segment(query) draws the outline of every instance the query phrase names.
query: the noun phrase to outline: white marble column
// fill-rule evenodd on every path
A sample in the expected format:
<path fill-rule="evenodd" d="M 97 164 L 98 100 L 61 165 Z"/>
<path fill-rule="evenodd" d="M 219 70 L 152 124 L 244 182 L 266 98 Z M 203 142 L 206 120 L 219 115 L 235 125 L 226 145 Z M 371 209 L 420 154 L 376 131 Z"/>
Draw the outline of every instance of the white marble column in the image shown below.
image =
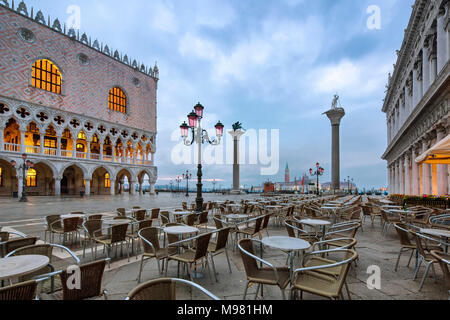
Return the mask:
<path fill-rule="evenodd" d="M 422 84 L 421 77 L 420 73 L 418 69 L 414 69 L 413 74 L 413 108 L 415 108 L 420 101 L 422 97 Z M 420 64 L 418 65 L 419 69 L 421 67 Z"/>
<path fill-rule="evenodd" d="M 129 182 L 130 184 L 130 195 L 134 195 L 135 193 L 136 185 L 136 181 L 131 181 Z"/>
<path fill-rule="evenodd" d="M 439 74 L 445 65 L 448 60 L 448 54 L 447 50 L 448 46 L 448 42 L 447 44 L 448 39 L 446 30 L 444 30 L 444 15 L 445 11 L 440 13 L 439 14 L 437 20 L 437 73 Z"/>
<path fill-rule="evenodd" d="M 85 185 L 85 196 L 90 197 L 91 193 L 90 189 L 90 185 L 91 179 L 84 179 Z"/>
<path fill-rule="evenodd" d="M 61 181 L 60 177 L 56 177 L 54 178 L 55 180 L 55 196 L 60 196 L 61 194 Z"/>
<path fill-rule="evenodd" d="M 437 166 L 438 191 L 438 195 L 444 196 L 448 194 L 448 181 L 447 183 L 448 177 L 447 178 L 448 172 L 448 165 L 443 164 Z M 438 128 L 437 129 L 437 143 L 446 137 L 446 132 L 445 128 L 441 127 L 440 127 Z"/>
<path fill-rule="evenodd" d="M 26 130 L 28 129 L 20 127 L 20 152 L 22 153 L 26 153 L 25 138 Z"/>
<path fill-rule="evenodd" d="M 103 155 L 104 144 L 102 143 L 100 143 L 100 151 L 99 160 L 102 161 L 103 161 L 104 157 L 103 159 L 104 153 Z"/>
<path fill-rule="evenodd" d="M 23 177 L 18 175 L 17 174 L 18 184 L 18 198 L 20 199 L 22 197 L 23 183 Z"/>
<path fill-rule="evenodd" d="M 75 158 L 77 157 L 76 153 L 77 153 L 76 149 L 77 139 L 73 139 L 72 142 L 73 140 L 73 147 L 72 151 L 73 153 L 72 157 Z"/>
<path fill-rule="evenodd" d="M 387 167 L 388 179 L 388 190 L 389 194 L 392 194 L 391 187 L 392 179 L 391 179 L 392 177 L 391 172 L 392 174 L 391 169 L 391 167 L 389 166 Z"/>
<path fill-rule="evenodd" d="M 423 194 L 427 195 L 431 195 L 432 192 L 431 187 L 431 166 L 425 163 L 422 165 L 423 169 L 423 178 L 422 176 L 423 182 Z M 422 147 L 422 154 L 425 153 L 428 149 L 428 142 L 424 141 Z"/>
<path fill-rule="evenodd" d="M 57 156 L 60 157 L 61 157 L 61 135 L 57 135 Z"/>
<path fill-rule="evenodd" d="M 422 63 L 423 71 L 422 83 L 423 87 L 423 95 L 425 95 L 430 85 L 430 65 L 428 57 L 429 52 L 429 48 L 428 47 L 424 47 L 423 50 L 423 57 L 422 55 L 423 61 Z"/>
<path fill-rule="evenodd" d="M 152 182 L 150 184 L 150 193 L 151 195 L 155 195 L 155 184 L 156 183 Z"/>
<path fill-rule="evenodd" d="M 438 55 L 434 54 L 430 56 L 430 86 L 433 84 L 437 76 L 437 56 Z"/>
<path fill-rule="evenodd" d="M 404 194 L 407 195 L 411 195 L 411 174 L 410 157 L 407 153 L 404 158 L 404 162 L 405 186 L 405 190 Z"/>
<path fill-rule="evenodd" d="M 40 154 L 43 155 L 44 155 L 44 151 L 45 139 L 45 131 L 44 133 L 40 133 Z"/>
<path fill-rule="evenodd" d="M 402 157 L 399 160 L 399 183 L 400 181 L 399 189 L 399 193 L 403 195 L 405 194 L 405 183 L 404 166 L 404 161 Z"/>
<path fill-rule="evenodd" d="M 86 159 L 90 160 L 91 150 L 91 142 L 89 140 L 91 139 L 89 138 L 87 142 Z"/>
<path fill-rule="evenodd" d="M 419 183 L 420 185 L 419 167 L 416 161 L 415 161 L 418 156 L 415 145 L 414 147 L 413 145 L 412 152 L 412 160 L 411 158 L 412 166 L 412 194 L 414 195 L 418 195 L 420 194 L 420 190 Z"/>
<path fill-rule="evenodd" d="M 3 151 L 4 151 L 4 129 L 6 129 L 2 126 L 0 126 L 0 152 Z"/>
<path fill-rule="evenodd" d="M 399 193 L 398 184 L 398 173 L 397 162 L 394 162 L 393 165 L 393 175 L 394 179 L 393 183 L 394 189 L 394 194 L 398 194 Z"/>

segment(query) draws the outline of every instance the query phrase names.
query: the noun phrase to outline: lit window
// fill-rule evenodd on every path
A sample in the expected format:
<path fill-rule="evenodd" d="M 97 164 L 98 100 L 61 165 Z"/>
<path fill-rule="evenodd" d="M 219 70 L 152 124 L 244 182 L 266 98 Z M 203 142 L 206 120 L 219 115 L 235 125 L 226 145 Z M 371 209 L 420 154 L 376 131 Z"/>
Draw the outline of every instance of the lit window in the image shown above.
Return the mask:
<path fill-rule="evenodd" d="M 0 186 L 3 186 L 3 171 L 1 167 L 0 168 Z"/>
<path fill-rule="evenodd" d="M 81 140 L 87 140 L 86 136 L 83 131 L 79 131 L 81 132 L 78 134 L 78 139 Z"/>
<path fill-rule="evenodd" d="M 109 101 L 108 99 L 109 105 L 109 109 L 123 113 L 127 113 L 126 107 L 127 103 L 127 99 L 125 94 L 120 88 L 116 87 L 110 90 L 109 95 Z"/>
<path fill-rule="evenodd" d="M 105 176 L 105 188 L 111 188 L 111 182 L 109 173 L 106 173 Z"/>
<path fill-rule="evenodd" d="M 98 143 L 98 138 L 95 134 L 92 139 L 92 143 Z"/>
<path fill-rule="evenodd" d="M 61 85 L 62 81 L 61 74 L 57 67 L 50 61 L 46 59 L 44 59 L 35 62 L 32 68 L 32 86 L 41 89 L 54 93 L 61 94 Z"/>
<path fill-rule="evenodd" d="M 37 186 L 37 182 L 36 178 L 37 174 L 35 169 L 29 169 L 27 172 L 26 186 L 29 187 L 35 187 Z"/>
<path fill-rule="evenodd" d="M 85 152 L 85 146 L 82 144 L 77 144 L 76 147 L 77 152 Z"/>

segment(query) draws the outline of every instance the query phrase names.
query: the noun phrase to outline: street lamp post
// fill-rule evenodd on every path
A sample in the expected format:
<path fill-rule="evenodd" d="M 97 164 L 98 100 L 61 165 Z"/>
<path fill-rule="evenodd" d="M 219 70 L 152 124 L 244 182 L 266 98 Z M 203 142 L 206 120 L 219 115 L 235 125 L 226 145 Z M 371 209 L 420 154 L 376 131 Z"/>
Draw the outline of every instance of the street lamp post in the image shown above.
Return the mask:
<path fill-rule="evenodd" d="M 348 190 L 346 190 L 350 193 L 348 194 L 352 194 L 353 181 L 354 181 L 352 177 L 351 179 L 349 175 L 347 178 L 348 179 L 343 181 L 346 182 L 347 182 L 348 186 Z"/>
<path fill-rule="evenodd" d="M 20 200 L 20 202 L 28 202 L 28 200 L 26 196 L 26 184 L 27 172 L 29 169 L 34 167 L 34 163 L 29 160 L 27 160 L 27 154 L 23 153 L 25 154 L 22 154 L 23 164 L 22 164 L 16 169 L 21 170 L 22 170 L 22 176 L 23 180 L 22 187 L 22 196 Z M 15 169 L 17 164 L 15 160 L 11 161 L 11 164 Z"/>
<path fill-rule="evenodd" d="M 215 193 L 215 187 L 217 183 L 216 179 L 214 179 L 212 183 L 213 185 L 213 193 Z"/>
<path fill-rule="evenodd" d="M 180 184 L 182 180 L 179 176 L 175 179 L 175 180 L 177 184 L 177 194 L 180 190 Z"/>
<path fill-rule="evenodd" d="M 320 165 L 319 163 L 316 163 L 316 170 L 314 173 L 313 169 L 310 169 L 310 175 L 312 176 L 316 176 L 317 178 L 317 188 L 316 192 L 318 196 L 320 195 L 319 186 L 319 177 L 323 175 L 325 171 Z"/>
<path fill-rule="evenodd" d="M 189 197 L 189 180 L 192 179 L 192 174 L 189 173 L 189 170 L 187 170 L 185 174 L 182 175 L 183 180 L 186 180 L 186 197 Z"/>
<path fill-rule="evenodd" d="M 203 207 L 202 186 L 202 145 L 205 143 L 215 146 L 219 145 L 223 136 L 223 132 L 224 126 L 220 121 L 215 125 L 216 131 L 217 139 L 210 140 L 207 131 L 201 127 L 201 121 L 203 118 L 204 107 L 199 103 L 194 107 L 195 112 L 194 110 L 188 115 L 189 125 L 184 122 L 180 127 L 181 131 L 181 136 L 185 145 L 188 146 L 192 146 L 196 141 L 198 145 L 198 171 L 197 175 L 198 179 L 197 188 L 196 211 L 201 212 Z M 191 129 L 192 133 L 192 137 L 190 141 L 188 141 L 189 129 Z"/>

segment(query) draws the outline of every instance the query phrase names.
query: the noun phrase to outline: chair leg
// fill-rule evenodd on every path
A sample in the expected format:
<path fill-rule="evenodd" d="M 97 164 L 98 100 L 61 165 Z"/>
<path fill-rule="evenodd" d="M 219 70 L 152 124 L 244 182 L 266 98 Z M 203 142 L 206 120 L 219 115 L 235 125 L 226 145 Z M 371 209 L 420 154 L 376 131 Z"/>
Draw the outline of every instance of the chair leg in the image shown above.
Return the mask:
<path fill-rule="evenodd" d="M 225 249 L 225 253 L 226 255 L 229 268 L 230 274 L 232 274 L 231 264 L 230 261 L 228 253 L 226 247 Z"/>
<path fill-rule="evenodd" d="M 418 273 L 423 261 L 421 256 L 419 263 L 417 264 L 414 276 L 414 280 L 416 280 L 418 275 Z"/>
<path fill-rule="evenodd" d="M 419 293 L 422 290 L 424 283 L 429 272 L 429 270 L 433 263 L 431 262 L 427 264 L 425 272 L 422 279 L 421 283 L 419 287 Z"/>
<path fill-rule="evenodd" d="M 398 268 L 401 256 L 404 250 L 403 246 L 400 250 L 396 264 L 395 268 L 395 272 L 399 271 L 398 270 Z"/>
<path fill-rule="evenodd" d="M 142 256 L 141 260 L 140 269 L 138 277 L 138 283 L 141 283 L 141 276 L 143 268 L 144 256 Z"/>
<path fill-rule="evenodd" d="M 345 281 L 345 285 L 346 289 L 349 299 L 350 300 L 352 300 L 350 291 L 348 285 L 347 281 Z"/>
<path fill-rule="evenodd" d="M 210 256 L 212 264 L 213 271 L 215 278 L 216 282 L 218 282 L 217 274 L 214 261 L 214 256 L 211 252 Z"/>
<path fill-rule="evenodd" d="M 280 288 L 283 300 L 287 300 L 286 299 L 285 291 L 284 290 Z"/>
<path fill-rule="evenodd" d="M 407 267 L 409 267 L 413 257 L 415 250 L 413 249 L 411 253 L 411 254 Z"/>
<path fill-rule="evenodd" d="M 250 282 L 247 282 L 246 287 L 244 293 L 243 299 L 245 302 L 247 295 L 247 293 L 249 288 Z"/>
<path fill-rule="evenodd" d="M 258 295 L 261 285 L 262 284 L 258 284 L 255 296 L 254 300 L 257 300 Z"/>

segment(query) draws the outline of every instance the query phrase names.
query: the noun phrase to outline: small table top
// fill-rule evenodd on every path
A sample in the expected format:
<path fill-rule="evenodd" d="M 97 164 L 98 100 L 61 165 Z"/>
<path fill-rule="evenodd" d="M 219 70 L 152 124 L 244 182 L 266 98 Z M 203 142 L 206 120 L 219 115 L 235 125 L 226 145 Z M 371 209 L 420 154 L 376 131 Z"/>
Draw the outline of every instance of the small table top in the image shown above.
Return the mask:
<path fill-rule="evenodd" d="M 437 236 L 441 237 L 450 238 L 450 230 L 434 229 L 420 229 L 420 232 L 423 233 L 430 235 Z"/>
<path fill-rule="evenodd" d="M 265 206 L 265 208 L 270 209 L 278 209 L 282 208 L 282 206 L 270 205 L 269 206 Z"/>
<path fill-rule="evenodd" d="M 230 207 L 241 207 L 241 205 L 239 204 L 228 204 L 225 206 Z"/>
<path fill-rule="evenodd" d="M 300 223 L 306 224 L 312 226 L 324 226 L 331 225 L 331 222 L 324 220 L 306 219 L 302 220 L 300 220 Z"/>
<path fill-rule="evenodd" d="M 188 234 L 197 233 L 200 231 L 197 228 L 188 226 L 174 226 L 172 227 L 168 227 L 163 230 L 165 233 L 175 235 L 181 235 Z"/>
<path fill-rule="evenodd" d="M 188 215 L 194 213 L 190 211 L 177 211 L 179 212 L 175 211 L 172 211 L 172 214 L 175 215 Z"/>
<path fill-rule="evenodd" d="M 118 219 L 116 220 L 104 220 L 103 222 L 104 224 L 112 226 L 124 224 L 129 224 L 132 222 L 128 219 Z"/>
<path fill-rule="evenodd" d="M 232 215 L 227 215 L 224 217 L 230 220 L 241 220 L 246 219 L 250 216 L 242 214 L 241 214 L 230 214 Z"/>
<path fill-rule="evenodd" d="M 76 218 L 83 218 L 81 219 L 88 217 L 88 215 L 78 214 L 64 214 L 66 215 L 61 215 L 61 219 Z"/>
<path fill-rule="evenodd" d="M 387 211 L 390 211 L 388 212 L 403 214 L 413 214 L 416 212 L 408 210 L 406 211 L 399 209 L 391 209 Z"/>
<path fill-rule="evenodd" d="M 279 249 L 285 251 L 297 251 L 309 249 L 312 246 L 306 241 L 301 239 L 281 236 L 275 236 L 273 237 L 269 237 L 262 239 L 262 243 L 266 246 Z"/>
<path fill-rule="evenodd" d="M 4 280 L 13 278 L 28 274 L 38 270 L 48 265 L 50 261 L 47 256 L 37 255 L 24 255 L 22 256 L 17 256 L 6 258 L 0 259 L 0 280 Z"/>
<path fill-rule="evenodd" d="M 336 210 L 340 209 L 339 207 L 327 206 L 322 206 L 321 209 L 326 210 Z"/>

